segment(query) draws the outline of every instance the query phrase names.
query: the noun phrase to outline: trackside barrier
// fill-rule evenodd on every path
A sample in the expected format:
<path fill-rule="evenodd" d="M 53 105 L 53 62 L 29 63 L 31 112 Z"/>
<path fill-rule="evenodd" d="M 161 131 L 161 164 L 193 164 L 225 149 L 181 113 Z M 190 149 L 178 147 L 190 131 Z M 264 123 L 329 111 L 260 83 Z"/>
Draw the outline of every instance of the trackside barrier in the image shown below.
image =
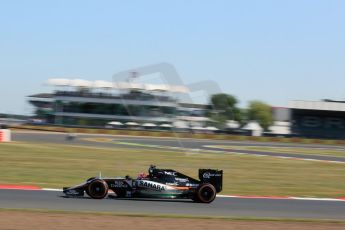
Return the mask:
<path fill-rule="evenodd" d="M 63 132 L 70 133 L 83 133 L 117 135 L 145 136 L 158 137 L 184 138 L 208 139 L 219 140 L 244 141 L 270 142 L 293 143 L 315 144 L 336 145 L 345 145 L 345 140 L 326 140 L 314 139 L 300 138 L 266 137 L 243 136 L 233 135 L 214 134 L 188 133 L 168 132 L 164 132 L 141 130 L 119 130 L 103 129 L 81 128 L 60 127 L 50 126 L 37 126 L 25 125 L 15 127 L 15 129 L 37 130 L 44 131 Z"/>
<path fill-rule="evenodd" d="M 11 130 L 7 129 L 0 129 L 0 142 L 10 142 L 11 140 Z"/>

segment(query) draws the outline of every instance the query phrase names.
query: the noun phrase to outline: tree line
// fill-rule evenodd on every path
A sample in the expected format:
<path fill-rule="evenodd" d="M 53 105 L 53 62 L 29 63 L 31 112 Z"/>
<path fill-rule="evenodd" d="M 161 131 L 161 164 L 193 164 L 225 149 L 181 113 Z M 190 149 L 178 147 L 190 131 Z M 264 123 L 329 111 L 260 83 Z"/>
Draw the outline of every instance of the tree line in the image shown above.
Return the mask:
<path fill-rule="evenodd" d="M 216 94 L 211 96 L 210 101 L 211 109 L 207 112 L 207 116 L 212 120 L 217 122 L 220 128 L 224 128 L 228 120 L 233 120 L 237 121 L 241 124 L 244 124 L 249 121 L 257 121 L 265 130 L 273 123 L 272 108 L 270 105 L 264 102 L 257 100 L 250 101 L 247 108 L 243 109 L 238 107 L 238 100 L 235 96 L 227 94 L 222 93 L 220 94 Z"/>

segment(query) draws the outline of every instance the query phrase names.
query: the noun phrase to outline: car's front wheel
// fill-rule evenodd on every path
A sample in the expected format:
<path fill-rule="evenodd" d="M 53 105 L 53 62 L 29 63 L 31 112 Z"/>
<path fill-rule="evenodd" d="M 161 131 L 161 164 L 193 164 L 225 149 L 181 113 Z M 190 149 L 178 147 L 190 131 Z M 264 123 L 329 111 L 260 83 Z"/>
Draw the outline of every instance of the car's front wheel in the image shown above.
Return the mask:
<path fill-rule="evenodd" d="M 211 203 L 216 197 L 216 190 L 214 186 L 212 184 L 206 183 L 207 184 L 202 184 L 197 188 L 195 196 L 193 200 L 197 202 L 206 203 Z"/>
<path fill-rule="evenodd" d="M 91 198 L 98 199 L 103 199 L 108 193 L 108 187 L 107 183 L 103 180 L 98 179 L 100 180 L 95 180 L 90 183 L 87 189 L 87 193 Z"/>

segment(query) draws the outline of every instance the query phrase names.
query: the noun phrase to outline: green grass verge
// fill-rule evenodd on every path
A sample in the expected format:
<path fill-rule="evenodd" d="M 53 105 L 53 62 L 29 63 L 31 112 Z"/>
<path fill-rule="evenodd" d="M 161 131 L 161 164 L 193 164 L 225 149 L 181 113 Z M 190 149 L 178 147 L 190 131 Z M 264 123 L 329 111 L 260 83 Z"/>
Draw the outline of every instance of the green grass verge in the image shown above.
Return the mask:
<path fill-rule="evenodd" d="M 82 146 L 18 142 L 0 143 L 0 183 L 29 184 L 38 185 L 42 187 L 57 188 L 77 184 L 90 177 L 97 175 L 101 170 L 103 176 L 120 176 L 128 174 L 134 177 L 140 172 L 146 171 L 150 164 L 155 164 L 160 167 L 173 168 L 192 176 L 197 177 L 198 168 L 218 168 L 224 170 L 224 186 L 222 194 L 254 195 L 296 196 L 307 197 L 345 197 L 345 164 L 332 164 L 320 162 L 313 162 L 244 155 L 240 156 L 229 154 L 191 153 L 176 152 L 161 150 L 150 150 L 118 148 L 101 148 Z"/>
<path fill-rule="evenodd" d="M 215 216 L 203 216 L 187 215 L 165 214 L 156 214 L 134 213 L 128 213 L 106 212 L 77 211 L 56 210 L 44 209 L 18 209 L 0 208 L 0 212 L 23 212 L 46 213 L 60 214 L 79 215 L 98 215 L 105 216 L 128 217 L 138 217 L 159 218 L 194 219 L 198 219 L 232 221 L 251 221 L 256 222 L 260 221 L 269 222 L 292 222 L 315 223 L 326 223 L 345 224 L 345 221 L 341 220 L 323 219 L 287 218 L 267 218 L 249 217 Z"/>
<path fill-rule="evenodd" d="M 320 149 L 316 148 L 307 148 L 295 147 L 284 147 L 254 146 L 243 146 L 223 145 L 211 145 L 217 148 L 227 150 L 225 149 L 236 150 L 252 150 L 264 152 L 286 153 L 300 154 L 304 154 L 322 156 L 331 156 L 344 157 L 345 159 L 345 149 L 334 149 L 328 148 L 330 149 L 324 148 Z"/>

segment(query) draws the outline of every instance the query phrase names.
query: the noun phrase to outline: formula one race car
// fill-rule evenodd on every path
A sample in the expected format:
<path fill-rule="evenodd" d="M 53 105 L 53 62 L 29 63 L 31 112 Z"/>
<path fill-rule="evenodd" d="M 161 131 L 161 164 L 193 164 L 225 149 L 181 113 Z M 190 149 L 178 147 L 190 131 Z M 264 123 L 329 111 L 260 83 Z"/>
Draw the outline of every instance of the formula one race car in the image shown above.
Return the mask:
<path fill-rule="evenodd" d="M 63 193 L 68 197 L 79 197 L 84 196 L 84 192 L 93 199 L 101 199 L 107 196 L 108 190 L 112 190 L 118 198 L 147 198 L 170 199 L 191 199 L 196 202 L 205 203 L 209 203 L 213 201 L 218 193 L 222 190 L 222 184 L 223 170 L 208 169 L 199 169 L 199 180 L 190 177 L 171 169 L 159 169 L 154 166 L 150 166 L 148 173 L 140 173 L 137 179 L 133 179 L 128 176 L 124 177 L 107 178 L 95 177 L 89 179 L 85 182 L 77 186 L 63 188 Z"/>

